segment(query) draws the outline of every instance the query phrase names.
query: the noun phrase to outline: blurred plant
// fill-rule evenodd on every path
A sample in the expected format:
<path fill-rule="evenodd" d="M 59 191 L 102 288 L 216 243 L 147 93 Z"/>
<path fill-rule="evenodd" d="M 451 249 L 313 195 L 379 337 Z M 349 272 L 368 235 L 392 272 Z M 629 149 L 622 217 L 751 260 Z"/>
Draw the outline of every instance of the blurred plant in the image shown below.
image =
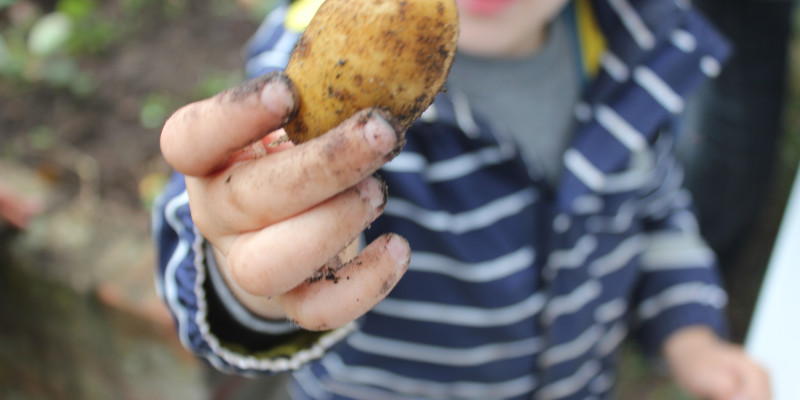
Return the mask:
<path fill-rule="evenodd" d="M 236 4 L 241 7 L 247 10 L 248 12 L 255 20 L 260 21 L 281 1 L 279 0 L 236 0 Z M 226 0 L 219 0 L 224 1 Z"/>
<path fill-rule="evenodd" d="M 66 43 L 66 50 L 73 55 L 102 53 L 121 38 L 123 31 L 123 26 L 116 21 L 112 21 L 100 14 L 99 5 L 95 0 L 59 0 L 56 7 L 57 12 L 67 17 L 73 22 L 74 26 Z"/>
<path fill-rule="evenodd" d="M 50 127 L 42 125 L 37 127 L 28 135 L 28 139 L 32 147 L 38 150 L 45 151 L 50 150 L 55 145 L 56 139 L 53 131 Z"/>
<path fill-rule="evenodd" d="M 199 79 L 193 90 L 193 96 L 195 100 L 207 98 L 212 96 L 219 92 L 237 85 L 243 81 L 245 77 L 243 71 L 237 70 L 231 71 L 217 71 L 206 74 Z"/>
<path fill-rule="evenodd" d="M 163 188 L 169 180 L 169 174 L 162 172 L 153 172 L 147 174 L 141 178 L 138 184 L 140 200 L 147 211 L 151 210 L 154 202 L 157 197 L 161 192 Z"/>
<path fill-rule="evenodd" d="M 143 101 L 140 111 L 140 123 L 144 128 L 151 129 L 160 128 L 171 113 L 173 111 L 176 100 L 165 94 L 155 93 L 151 93 Z"/>
<path fill-rule="evenodd" d="M 101 52 L 117 37 L 113 30 L 114 25 L 108 21 L 103 22 L 98 15 L 97 6 L 94 0 L 60 0 L 55 3 L 54 11 L 48 12 L 28 0 L 0 0 L 4 2 L 0 7 L 8 16 L 8 25 L 0 27 L 0 77 L 6 78 L 19 84 L 44 84 L 54 87 L 67 89 L 77 96 L 82 97 L 91 94 L 94 88 L 91 76 L 81 70 L 77 61 L 82 54 Z"/>
<path fill-rule="evenodd" d="M 155 7 L 159 8 L 159 14 L 167 18 L 174 18 L 182 16 L 188 9 L 190 5 L 189 0 L 122 0 L 121 7 L 123 12 L 129 15 L 138 14 Z"/>

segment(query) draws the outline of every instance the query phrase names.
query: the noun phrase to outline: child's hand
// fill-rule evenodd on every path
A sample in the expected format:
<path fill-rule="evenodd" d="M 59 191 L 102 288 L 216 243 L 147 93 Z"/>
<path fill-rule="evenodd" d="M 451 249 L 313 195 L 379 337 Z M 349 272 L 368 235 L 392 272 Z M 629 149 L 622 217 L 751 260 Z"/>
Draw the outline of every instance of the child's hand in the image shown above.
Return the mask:
<path fill-rule="evenodd" d="M 321 137 L 298 146 L 277 142 L 279 132 L 264 136 L 280 127 L 293 113 L 297 102 L 289 79 L 276 74 L 253 81 L 209 99 L 188 105 L 177 111 L 166 123 L 161 135 L 161 150 L 169 164 L 185 175 L 192 219 L 203 236 L 213 245 L 220 270 L 238 299 L 253 312 L 268 318 L 288 317 L 307 329 L 320 330 L 336 328 L 360 316 L 385 297 L 407 268 L 410 254 L 407 242 L 397 235 L 386 235 L 376 240 L 354 259 L 355 251 L 344 251 L 382 211 L 386 195 L 382 184 L 370 175 L 395 153 L 401 141 L 391 126 L 378 112 L 361 112 Z M 325 264 L 329 274 L 311 283 Z"/>
<path fill-rule="evenodd" d="M 720 340 L 710 329 L 703 327 L 691 327 L 680 330 L 667 339 L 663 351 L 676 382 L 691 394 L 702 399 L 717 400 L 767 400 L 771 398 L 768 374 L 758 365 L 738 346 Z"/>

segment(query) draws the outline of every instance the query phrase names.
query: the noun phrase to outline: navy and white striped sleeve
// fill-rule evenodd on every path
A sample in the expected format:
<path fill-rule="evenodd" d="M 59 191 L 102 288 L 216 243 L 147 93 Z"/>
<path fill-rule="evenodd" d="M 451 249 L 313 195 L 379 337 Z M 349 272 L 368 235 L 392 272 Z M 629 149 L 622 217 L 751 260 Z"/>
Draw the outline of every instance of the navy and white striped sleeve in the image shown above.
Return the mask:
<path fill-rule="evenodd" d="M 297 369 L 312 360 L 318 359 L 334 344 L 338 342 L 355 328 L 353 323 L 341 328 L 326 332 L 313 332 L 301 330 L 287 321 L 269 321 L 251 313 L 235 300 L 218 274 L 210 246 L 194 225 L 189 207 L 189 199 L 183 175 L 174 174 L 153 208 L 153 234 L 156 241 L 157 259 L 156 283 L 158 291 L 173 317 L 178 336 L 183 346 L 221 371 L 246 375 L 265 374 Z"/>
<path fill-rule="evenodd" d="M 664 341 L 672 334 L 685 327 L 700 325 L 709 327 L 723 337 L 728 335 L 724 313 L 727 297 L 718 275 L 715 255 L 702 238 L 695 215 L 691 209 L 691 195 L 681 186 L 683 173 L 674 156 L 670 152 L 663 155 L 663 182 L 645 198 L 643 210 L 649 237 L 641 259 L 641 279 L 635 295 L 633 314 L 636 325 L 635 334 L 649 354 L 659 354 Z"/>

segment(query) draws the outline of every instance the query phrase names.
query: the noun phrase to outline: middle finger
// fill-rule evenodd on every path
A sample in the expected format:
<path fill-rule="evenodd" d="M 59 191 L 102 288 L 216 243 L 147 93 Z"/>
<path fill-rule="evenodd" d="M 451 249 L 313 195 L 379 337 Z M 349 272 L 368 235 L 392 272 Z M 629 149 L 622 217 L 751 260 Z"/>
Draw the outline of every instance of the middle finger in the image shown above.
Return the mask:
<path fill-rule="evenodd" d="M 224 172 L 208 182 L 208 193 L 219 196 L 209 204 L 217 204 L 223 231 L 238 232 L 258 229 L 300 213 L 358 183 L 392 158 L 403 144 L 402 133 L 398 133 L 382 114 L 373 110 L 365 110 L 355 115 L 336 128 L 318 138 L 298 146 L 238 165 Z"/>

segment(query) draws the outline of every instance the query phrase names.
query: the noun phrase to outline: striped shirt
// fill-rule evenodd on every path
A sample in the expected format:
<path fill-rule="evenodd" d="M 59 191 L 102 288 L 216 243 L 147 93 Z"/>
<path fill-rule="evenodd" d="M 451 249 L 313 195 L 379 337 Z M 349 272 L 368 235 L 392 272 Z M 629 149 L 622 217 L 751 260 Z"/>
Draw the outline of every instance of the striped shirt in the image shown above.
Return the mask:
<path fill-rule="evenodd" d="M 443 93 L 406 134 L 407 146 L 381 173 L 390 188 L 385 213 L 364 233 L 368 241 L 385 232 L 397 232 L 408 239 L 413 251 L 409 270 L 388 297 L 359 320 L 337 330 L 318 334 L 301 331 L 287 323 L 261 320 L 237 304 L 220 282 L 206 243 L 191 221 L 183 178 L 176 175 L 156 205 L 153 224 L 159 250 L 158 289 L 175 317 L 178 334 L 184 346 L 223 371 L 251 375 L 293 370 L 295 396 L 303 399 L 603 399 L 611 396 L 619 347 L 630 332 L 651 354 L 657 354 L 666 336 L 688 325 L 706 325 L 723 334 L 726 296 L 717 279 L 714 255 L 701 239 L 688 194 L 681 186 L 682 172 L 673 154 L 675 117 L 683 110 L 685 96 L 708 77 L 716 75 L 729 50 L 716 32 L 681 0 L 577 0 L 567 9 L 587 82 L 585 94 L 575 109 L 575 129 L 563 159 L 564 171 L 554 190 L 533 175 L 511 139 L 493 130 L 491 124 L 474 116 L 467 102 Z M 284 26 L 288 8 L 280 6 L 268 17 L 249 45 L 248 73 L 252 76 L 283 67 L 300 33 Z"/>

